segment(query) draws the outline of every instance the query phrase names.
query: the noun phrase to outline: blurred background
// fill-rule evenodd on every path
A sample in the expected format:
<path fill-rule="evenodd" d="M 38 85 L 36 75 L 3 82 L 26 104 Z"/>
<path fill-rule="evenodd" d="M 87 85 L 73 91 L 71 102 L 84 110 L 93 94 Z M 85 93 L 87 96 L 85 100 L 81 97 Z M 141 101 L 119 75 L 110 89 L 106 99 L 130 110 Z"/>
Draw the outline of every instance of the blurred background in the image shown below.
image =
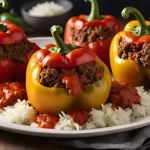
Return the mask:
<path fill-rule="evenodd" d="M 150 0 L 98 0 L 99 5 L 101 14 L 111 14 L 113 15 L 120 16 L 120 13 L 123 8 L 127 6 L 130 6 L 135 7 L 140 10 L 143 14 L 143 15 L 147 16 L 150 15 Z M 90 9 L 90 4 L 87 3 L 86 6 L 84 0 L 71 0 L 69 1 L 73 2 L 74 6 L 73 10 L 72 15 L 77 15 L 81 13 L 89 13 Z M 20 9 L 22 6 L 24 4 L 31 1 L 36 1 L 34 0 L 8 0 L 8 1 L 10 5 L 9 9 L 14 8 L 18 14 L 19 12 L 20 14 Z M 54 1 L 56 0 L 52 0 Z"/>
<path fill-rule="evenodd" d="M 122 19 L 121 15 L 120 14 L 123 8 L 129 6 L 135 7 L 144 15 L 145 19 L 149 19 L 150 17 L 150 11 L 149 13 L 150 5 L 150 0 L 97 0 L 99 5 L 100 14 L 110 14 L 116 16 L 119 22 L 124 26 L 125 23 L 127 23 L 127 20 Z M 85 1 L 83 0 L 67 0 L 73 3 L 73 8 L 71 12 L 69 17 L 81 14 L 89 14 L 91 6 L 90 3 L 85 3 Z M 9 8 L 5 9 L 0 9 L 0 12 L 8 11 L 12 9 L 14 9 L 16 13 L 20 16 L 21 16 L 21 9 L 23 5 L 27 3 L 32 1 L 34 2 L 37 0 L 8 0 L 9 6 Z M 37 32 L 36 33 L 35 28 L 31 27 L 33 28 L 28 28 L 27 32 L 28 36 L 42 36 L 46 34 L 43 32 L 38 32 L 38 35 Z M 49 0 L 40 0 L 44 2 L 47 1 Z M 53 0 L 54 2 L 58 0 Z M 34 34 L 35 33 L 37 34 Z"/>

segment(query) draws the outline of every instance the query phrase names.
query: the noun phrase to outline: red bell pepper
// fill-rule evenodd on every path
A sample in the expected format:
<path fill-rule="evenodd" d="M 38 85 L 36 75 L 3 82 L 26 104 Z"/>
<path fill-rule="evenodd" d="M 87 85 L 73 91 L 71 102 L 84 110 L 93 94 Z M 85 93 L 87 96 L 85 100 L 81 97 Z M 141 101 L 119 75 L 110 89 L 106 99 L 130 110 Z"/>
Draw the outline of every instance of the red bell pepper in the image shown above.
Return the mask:
<path fill-rule="evenodd" d="M 69 19 L 66 25 L 64 35 L 64 41 L 66 44 L 70 43 L 74 45 L 86 47 L 90 48 L 90 50 L 94 51 L 101 60 L 105 63 L 106 63 L 109 68 L 110 68 L 109 55 L 109 50 L 111 41 L 114 35 L 120 31 L 120 26 L 114 16 L 110 15 L 101 15 L 100 17 L 99 11 L 98 4 L 96 0 L 85 0 L 86 2 L 90 2 L 92 7 L 90 15 L 88 16 L 84 14 L 84 15 L 75 16 Z M 83 29 L 86 33 L 88 29 L 92 27 L 92 28 L 97 27 L 101 27 L 105 30 L 109 29 L 113 31 L 113 35 L 107 36 L 109 37 L 102 39 L 96 37 L 100 37 L 102 35 L 96 35 L 96 36 L 95 40 L 91 42 L 87 41 L 87 40 L 82 42 L 75 39 L 73 39 L 73 32 L 79 31 L 83 31 Z M 92 36 L 93 32 L 87 34 L 85 38 L 88 38 L 88 36 Z M 86 30 L 85 28 L 86 26 Z M 100 32 L 99 34 L 101 34 Z"/>
<path fill-rule="evenodd" d="M 0 22 L 0 44 L 4 45 L 8 45 L 13 44 L 19 42 L 23 39 L 24 35 L 24 34 L 21 28 L 20 28 L 14 24 L 8 21 L 3 21 L 5 22 Z"/>
<path fill-rule="evenodd" d="M 24 81 L 25 79 L 26 69 L 28 61 L 33 53 L 40 48 L 34 43 L 29 42 L 21 28 L 20 28 L 14 24 L 8 21 L 3 21 L 5 22 L 0 22 L 0 43 L 1 47 L 7 46 L 9 47 L 10 45 L 10 49 L 9 49 L 11 52 L 11 46 L 13 46 L 13 44 L 16 44 L 22 40 L 26 41 L 30 46 L 31 47 L 30 51 L 25 54 L 24 58 L 25 59 L 21 61 L 23 62 L 16 62 L 15 60 L 8 58 L 1 58 L 0 63 L 0 82 L 9 81 Z M 0 51 L 1 56 L 3 53 L 3 47 Z M 22 49 L 23 52 L 26 49 Z M 17 50 L 17 45 L 16 47 L 16 52 Z"/>
<path fill-rule="evenodd" d="M 65 45 L 62 40 L 59 36 L 58 33 L 64 32 L 63 31 L 63 29 L 59 26 L 53 26 L 51 29 L 52 36 L 53 36 L 56 42 L 56 46 L 52 44 L 49 44 L 47 45 L 42 49 L 36 52 L 36 58 L 38 62 L 42 64 L 42 66 L 56 67 L 63 68 L 71 68 L 79 66 L 79 65 L 87 63 L 95 60 L 96 59 L 96 55 L 88 49 L 86 48 L 81 48 L 71 45 L 72 44 Z"/>

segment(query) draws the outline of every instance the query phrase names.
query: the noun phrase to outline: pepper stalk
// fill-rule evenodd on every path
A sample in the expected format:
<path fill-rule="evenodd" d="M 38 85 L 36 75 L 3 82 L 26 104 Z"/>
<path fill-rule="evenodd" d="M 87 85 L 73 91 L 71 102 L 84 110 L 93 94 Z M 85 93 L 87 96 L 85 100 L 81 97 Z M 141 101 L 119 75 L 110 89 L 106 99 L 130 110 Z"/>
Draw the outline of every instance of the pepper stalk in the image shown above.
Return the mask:
<path fill-rule="evenodd" d="M 85 0 L 85 2 L 90 2 L 91 4 L 91 11 L 89 15 L 85 17 L 86 22 L 87 21 L 96 20 L 102 20 L 103 18 L 104 17 L 100 16 L 98 3 L 97 0 Z"/>
<path fill-rule="evenodd" d="M 131 32 L 135 35 L 140 36 L 145 35 L 149 35 L 150 33 L 150 26 L 146 24 L 145 20 L 143 16 L 136 8 L 132 7 L 127 7 L 123 9 L 121 13 L 122 17 L 126 19 L 128 18 L 130 14 L 133 14 L 136 18 L 138 22 L 138 25 L 135 25 L 131 30 Z"/>
<path fill-rule="evenodd" d="M 58 53 L 65 54 L 71 51 L 72 50 L 76 49 L 76 46 L 69 44 L 65 44 L 62 39 L 59 35 L 58 33 L 63 33 L 63 28 L 61 26 L 57 25 L 58 26 L 55 25 L 51 27 L 50 30 L 53 37 L 56 43 L 56 46 L 49 49 L 51 53 Z"/>

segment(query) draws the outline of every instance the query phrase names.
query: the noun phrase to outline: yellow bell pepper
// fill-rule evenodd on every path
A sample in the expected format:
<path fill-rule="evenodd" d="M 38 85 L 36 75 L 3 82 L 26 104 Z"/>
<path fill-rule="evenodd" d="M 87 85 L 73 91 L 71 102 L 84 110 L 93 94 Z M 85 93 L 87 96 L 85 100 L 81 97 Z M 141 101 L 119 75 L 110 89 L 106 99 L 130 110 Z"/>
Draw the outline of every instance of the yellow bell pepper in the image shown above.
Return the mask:
<path fill-rule="evenodd" d="M 94 83 L 88 85 L 84 85 L 80 94 L 76 96 L 69 95 L 66 90 L 65 88 L 47 87 L 44 86 L 40 84 L 40 74 L 42 67 L 42 66 L 37 60 L 37 54 L 40 50 L 34 53 L 28 64 L 26 74 L 26 84 L 27 94 L 30 101 L 34 108 L 38 110 L 39 112 L 44 113 L 59 113 L 62 111 L 67 111 L 73 108 L 79 108 L 83 109 L 90 110 L 93 108 L 97 109 L 101 107 L 101 104 L 105 103 L 109 95 L 111 87 L 111 76 L 109 71 L 106 65 L 97 57 L 96 57 L 95 61 L 97 66 L 100 67 L 100 66 L 104 68 L 104 74 L 102 78 Z M 53 36 L 56 42 L 56 46 L 53 48 L 66 48 L 67 45 L 66 45 L 60 41 L 60 36 L 58 41 L 58 35 L 56 36 L 52 33 Z M 90 53 L 95 54 L 93 53 L 89 49 Z M 57 31 L 56 29 L 55 32 Z M 74 51 L 73 49 L 72 52 Z"/>
<path fill-rule="evenodd" d="M 134 60 L 130 59 L 132 60 L 123 59 L 119 57 L 119 45 L 121 37 L 125 36 L 127 35 L 128 37 L 132 36 L 131 39 L 137 39 L 137 41 L 142 37 L 143 39 L 149 41 L 146 39 L 150 38 L 149 32 L 150 27 L 150 23 L 149 21 L 145 21 L 143 17 L 138 10 L 132 7 L 126 7 L 128 8 L 124 8 L 122 12 L 122 16 L 125 18 L 128 18 L 130 13 L 132 13 L 136 16 L 137 20 L 138 21 L 132 21 L 127 24 L 124 29 L 124 31 L 119 32 L 113 39 L 110 48 L 110 59 L 112 72 L 115 79 L 120 82 L 126 82 L 130 84 L 135 86 L 139 86 L 143 84 L 145 76 L 147 76 L 149 79 L 150 81 L 150 71 L 149 67 L 146 67 L 142 65 L 137 63 Z"/>

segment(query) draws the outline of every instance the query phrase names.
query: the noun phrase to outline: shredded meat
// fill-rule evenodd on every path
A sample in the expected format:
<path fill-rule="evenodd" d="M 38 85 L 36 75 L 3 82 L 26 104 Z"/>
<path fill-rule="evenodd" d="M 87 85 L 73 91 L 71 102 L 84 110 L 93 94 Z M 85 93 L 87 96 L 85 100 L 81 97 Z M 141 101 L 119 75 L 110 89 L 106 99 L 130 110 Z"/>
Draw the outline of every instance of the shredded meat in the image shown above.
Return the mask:
<path fill-rule="evenodd" d="M 101 68 L 97 68 L 96 64 L 94 63 L 96 62 L 91 62 L 81 65 L 76 68 L 78 73 L 80 77 L 80 82 L 84 85 L 86 85 L 94 82 L 100 79 L 101 77 L 102 79 L 102 75 L 104 71 L 102 67 Z"/>
<path fill-rule="evenodd" d="M 89 62 L 85 64 L 79 66 L 75 68 L 70 69 L 60 68 L 54 68 L 46 67 L 41 70 L 40 77 L 40 84 L 45 85 L 43 86 L 50 87 L 65 88 L 70 92 L 72 93 L 72 91 L 70 91 L 70 88 L 74 89 L 73 84 L 77 84 L 78 83 L 78 88 L 83 86 L 84 85 L 90 84 L 95 82 L 99 80 L 103 77 L 104 70 L 103 67 L 97 67 L 95 61 L 91 62 Z M 79 91 L 76 91 L 76 93 L 79 93 Z M 73 83 L 68 83 L 68 81 L 71 82 Z M 77 81 L 74 81 L 72 80 L 76 80 Z M 66 80 L 67 77 L 67 82 Z"/>
<path fill-rule="evenodd" d="M 100 26 L 97 26 L 91 27 L 86 26 L 82 29 L 77 30 L 75 29 L 71 29 L 72 40 L 75 41 L 79 42 L 80 43 L 89 42 L 87 43 L 94 42 L 100 40 L 107 39 L 111 37 L 112 38 L 115 34 L 115 30 L 113 28 L 109 28 Z"/>
<path fill-rule="evenodd" d="M 123 41 L 121 41 L 119 45 L 119 54 L 120 58 L 125 59 L 130 59 L 134 60 L 138 63 L 143 65 L 144 66 L 150 66 L 150 43 L 145 43 L 137 47 L 135 44 L 133 44 Z"/>
<path fill-rule="evenodd" d="M 24 40 L 23 40 L 19 42 L 11 45 L 0 45 L 0 60 L 11 59 L 15 61 L 15 62 L 19 62 L 23 63 L 24 61 L 24 56 L 30 51 L 32 47 L 30 43 L 29 43 Z"/>

